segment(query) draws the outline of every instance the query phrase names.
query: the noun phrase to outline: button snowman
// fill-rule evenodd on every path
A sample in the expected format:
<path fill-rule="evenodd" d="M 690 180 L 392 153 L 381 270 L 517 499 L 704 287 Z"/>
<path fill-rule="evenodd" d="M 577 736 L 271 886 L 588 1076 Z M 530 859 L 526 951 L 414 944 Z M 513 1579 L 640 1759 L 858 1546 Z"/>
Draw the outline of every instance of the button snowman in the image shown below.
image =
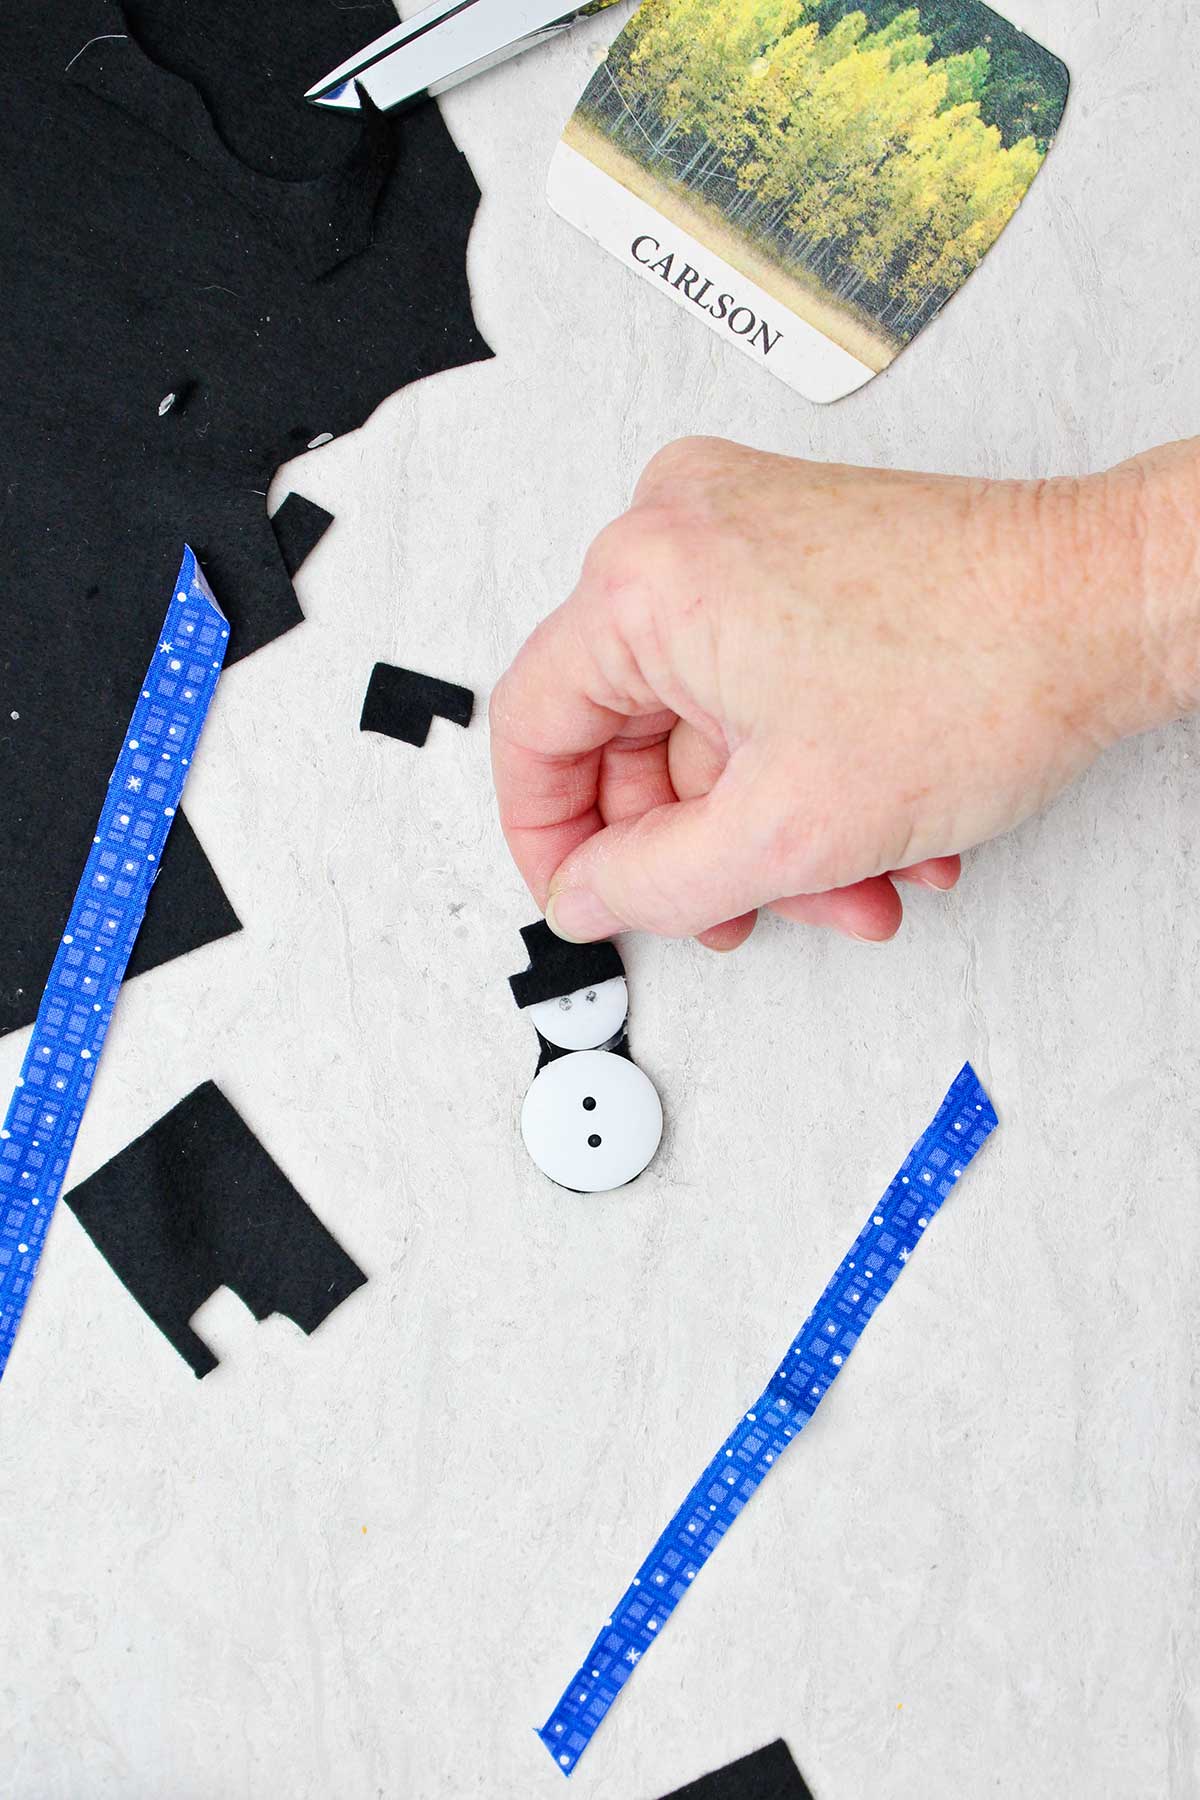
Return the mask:
<path fill-rule="evenodd" d="M 602 1192 L 626 1185 L 643 1171 L 657 1150 L 663 1127 L 662 1107 L 654 1084 L 631 1059 L 627 1045 L 628 993 L 621 956 L 611 942 L 575 946 L 559 940 L 542 919 L 521 930 L 531 966 L 509 980 L 517 1006 L 524 1010 L 538 1033 L 540 1054 L 537 1072 L 522 1105 L 521 1128 L 526 1148 L 537 1167 L 558 1185 L 577 1192 Z"/>

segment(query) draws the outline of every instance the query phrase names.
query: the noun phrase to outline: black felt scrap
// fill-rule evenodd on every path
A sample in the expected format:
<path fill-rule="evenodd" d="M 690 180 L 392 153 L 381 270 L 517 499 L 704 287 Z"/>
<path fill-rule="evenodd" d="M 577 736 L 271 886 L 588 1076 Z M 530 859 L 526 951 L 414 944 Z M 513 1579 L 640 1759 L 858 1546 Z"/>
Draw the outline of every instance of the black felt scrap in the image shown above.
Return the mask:
<path fill-rule="evenodd" d="M 222 1285 L 235 1292 L 259 1320 L 281 1312 L 309 1333 L 367 1279 L 308 1206 L 219 1089 L 209 1081 L 196 1089 L 122 1152 L 64 1198 L 122 1282 L 199 1378 L 217 1366 L 217 1359 L 188 1323 L 199 1307 Z"/>
<path fill-rule="evenodd" d="M 152 886 L 146 912 L 126 972 L 126 978 L 153 968 L 178 955 L 240 929 L 240 921 L 229 902 L 184 812 L 176 813 L 168 845 L 173 877 L 169 882 L 161 877 Z M 60 891 L 64 898 L 64 919 L 76 881 L 84 866 L 87 843 L 79 849 L 77 861 Z M 32 1016 L 41 998 L 40 992 L 28 996 L 16 995 L 12 1013 Z M 30 873 L 33 880 L 57 859 L 58 846 L 46 846 L 45 860 Z"/>
<path fill-rule="evenodd" d="M 810 1790 L 801 1775 L 784 1741 L 780 1739 L 725 1767 L 672 1792 L 663 1800 L 813 1800 Z"/>
<path fill-rule="evenodd" d="M 510 976 L 509 983 L 517 1006 L 522 1009 L 552 998 L 557 998 L 603 981 L 624 975 L 624 966 L 615 944 L 608 940 L 582 945 L 569 944 L 555 935 L 543 918 L 520 930 L 529 958 L 529 969 Z"/>
<path fill-rule="evenodd" d="M 313 281 L 371 246 L 373 214 L 395 155 L 392 135 L 384 116 L 365 96 L 360 129 L 345 158 L 313 178 L 280 183 L 279 178 L 230 155 L 229 147 L 213 128 L 213 117 L 194 83 L 139 55 L 121 53 L 87 63 L 85 72 L 75 78 L 141 124 L 156 131 L 198 165 L 268 232 L 305 281 Z M 139 13 L 164 9 L 129 4 L 122 11 L 128 28 Z M 231 55 L 245 56 L 247 45 L 230 42 Z M 176 51 L 167 45 L 165 62 L 174 62 Z M 256 149 L 260 132 L 247 133 Z"/>
<path fill-rule="evenodd" d="M 332 515 L 315 503 L 295 493 L 289 493 L 271 517 L 271 526 L 289 577 L 295 576 L 332 522 Z"/>
<path fill-rule="evenodd" d="M 463 727 L 470 725 L 475 698 L 471 690 L 440 679 L 381 662 L 373 667 L 360 718 L 360 730 L 380 733 L 419 747 L 425 744 L 434 716 L 441 717 Z"/>
<path fill-rule="evenodd" d="M 0 1032 L 32 1019 L 185 542 L 193 544 L 232 627 L 228 661 L 247 655 L 302 619 L 290 580 L 328 516 L 295 496 L 269 521 L 264 498 L 277 465 L 318 438 L 359 426 L 383 398 L 408 382 L 488 355 L 471 313 L 464 257 L 479 190 L 432 103 L 404 117 L 343 115 L 304 103 L 310 83 L 396 21 L 388 0 L 343 6 L 271 0 L 6 0 L 0 34 L 0 266 L 4 295 L 0 392 Z M 201 849 L 177 822 L 129 973 L 136 973 L 238 926 Z"/>

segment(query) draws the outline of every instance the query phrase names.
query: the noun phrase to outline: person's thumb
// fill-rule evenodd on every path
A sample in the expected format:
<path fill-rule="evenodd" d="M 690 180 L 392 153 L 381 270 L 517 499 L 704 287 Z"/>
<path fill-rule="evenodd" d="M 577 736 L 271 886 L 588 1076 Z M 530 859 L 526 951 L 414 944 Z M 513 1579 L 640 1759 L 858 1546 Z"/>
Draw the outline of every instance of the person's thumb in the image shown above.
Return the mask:
<path fill-rule="evenodd" d="M 658 807 L 637 819 L 610 826 L 593 835 L 559 867 L 551 881 L 546 916 L 553 932 L 571 942 L 592 941 L 631 928 L 673 937 L 693 936 L 750 911 L 770 895 L 764 873 L 748 850 L 745 817 L 732 784 L 722 781 L 707 795 Z"/>

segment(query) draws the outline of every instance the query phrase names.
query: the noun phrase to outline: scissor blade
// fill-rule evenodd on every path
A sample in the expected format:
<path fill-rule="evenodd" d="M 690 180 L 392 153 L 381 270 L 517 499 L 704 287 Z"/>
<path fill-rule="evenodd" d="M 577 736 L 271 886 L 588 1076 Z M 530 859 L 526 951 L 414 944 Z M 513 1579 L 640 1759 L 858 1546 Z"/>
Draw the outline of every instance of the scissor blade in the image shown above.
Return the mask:
<path fill-rule="evenodd" d="M 427 94 L 436 94 L 570 26 L 583 10 L 576 5 L 564 12 L 564 0 L 437 0 L 431 5 L 389 31 L 334 70 L 308 90 L 305 98 L 318 105 L 345 110 L 357 110 L 359 85 L 380 110 L 389 110 Z"/>

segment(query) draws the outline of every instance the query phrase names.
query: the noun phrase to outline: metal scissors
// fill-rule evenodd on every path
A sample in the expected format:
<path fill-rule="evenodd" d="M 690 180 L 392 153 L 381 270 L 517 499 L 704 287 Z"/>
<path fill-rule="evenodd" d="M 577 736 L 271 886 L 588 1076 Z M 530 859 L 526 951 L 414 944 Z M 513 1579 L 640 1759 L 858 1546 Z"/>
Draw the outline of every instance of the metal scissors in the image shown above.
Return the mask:
<path fill-rule="evenodd" d="M 389 110 L 441 92 L 502 61 L 565 30 L 582 17 L 602 10 L 616 0 L 598 0 L 563 11 L 564 0 L 435 0 L 432 4 L 397 25 L 316 83 L 304 97 L 315 105 L 344 110 L 360 109 L 360 87 L 379 110 Z"/>

